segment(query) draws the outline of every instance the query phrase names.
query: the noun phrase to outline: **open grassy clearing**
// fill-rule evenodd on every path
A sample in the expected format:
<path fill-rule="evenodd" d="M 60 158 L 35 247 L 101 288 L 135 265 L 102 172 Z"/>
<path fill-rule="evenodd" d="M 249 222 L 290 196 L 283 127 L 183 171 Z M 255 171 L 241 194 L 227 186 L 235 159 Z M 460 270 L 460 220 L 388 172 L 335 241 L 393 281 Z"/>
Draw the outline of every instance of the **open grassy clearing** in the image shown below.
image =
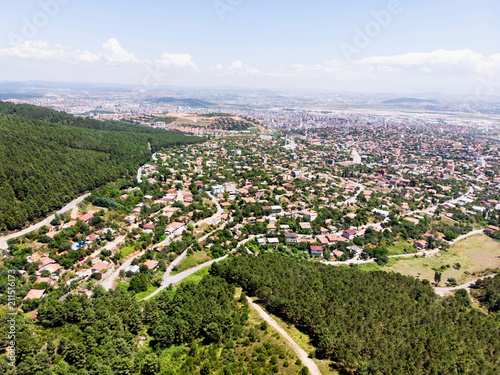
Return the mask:
<path fill-rule="evenodd" d="M 482 276 L 487 269 L 494 269 L 500 267 L 500 241 L 493 240 L 485 235 L 476 235 L 455 243 L 448 251 L 442 251 L 439 257 L 426 258 L 422 257 L 412 258 L 400 258 L 391 266 L 380 268 L 383 270 L 396 272 L 422 279 L 426 279 L 433 282 L 434 278 L 435 269 L 439 269 L 443 266 L 450 265 L 450 268 L 443 271 L 441 285 L 444 285 L 448 278 L 455 278 L 459 284 L 467 282 Z M 460 270 L 452 267 L 457 263 L 461 264 Z"/>
<path fill-rule="evenodd" d="M 212 259 L 208 254 L 206 251 L 198 251 L 200 252 L 195 252 L 191 255 L 187 256 L 172 272 L 173 275 L 184 271 L 191 268 L 195 267 L 200 264 L 204 263 Z"/>
<path fill-rule="evenodd" d="M 176 287 L 185 282 L 193 282 L 197 284 L 202 280 L 204 276 L 208 275 L 209 271 L 209 267 L 206 267 L 196 272 L 185 279 L 173 285 Z"/>
<path fill-rule="evenodd" d="M 122 247 L 120 250 L 120 253 L 121 259 L 125 259 L 127 256 L 135 251 L 134 247 L 129 245 L 129 246 Z"/>
<path fill-rule="evenodd" d="M 416 253 L 418 250 L 414 247 L 407 241 L 403 239 L 400 239 L 394 243 L 394 245 L 386 247 L 388 251 L 388 255 L 394 255 L 407 254 Z"/>

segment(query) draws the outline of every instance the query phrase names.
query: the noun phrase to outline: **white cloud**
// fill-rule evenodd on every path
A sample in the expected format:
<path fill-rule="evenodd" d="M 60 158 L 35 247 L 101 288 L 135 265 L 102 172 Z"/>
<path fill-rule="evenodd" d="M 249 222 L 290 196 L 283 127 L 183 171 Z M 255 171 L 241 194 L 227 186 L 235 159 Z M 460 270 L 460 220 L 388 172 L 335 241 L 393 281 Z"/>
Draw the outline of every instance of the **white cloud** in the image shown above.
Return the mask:
<path fill-rule="evenodd" d="M 133 54 L 129 52 L 122 48 L 119 42 L 116 39 L 112 38 L 107 41 L 108 42 L 103 43 L 102 47 L 106 52 L 104 56 L 108 63 L 136 63 L 140 62 L 138 58 Z"/>
<path fill-rule="evenodd" d="M 226 73 L 230 75 L 256 75 L 261 74 L 260 70 L 243 63 L 242 61 L 238 60 L 239 61 L 235 61 L 226 69 Z"/>
<path fill-rule="evenodd" d="M 198 72 L 200 71 L 196 64 L 192 60 L 192 56 L 188 54 L 170 54 L 164 53 L 159 60 L 155 60 L 154 63 L 162 66 L 167 68 L 180 69 L 186 69 Z"/>
<path fill-rule="evenodd" d="M 64 62 L 81 63 L 92 63 L 99 62 L 101 58 L 100 54 L 93 53 L 89 51 L 77 49 L 76 48 L 64 46 L 60 44 L 51 44 L 41 41 L 35 41 L 31 40 L 20 44 L 0 50 L 0 58 L 16 58 L 47 61 L 56 60 Z"/>
<path fill-rule="evenodd" d="M 487 69 L 491 67 L 490 57 L 486 57 L 479 53 L 468 49 L 460 50 L 447 50 L 441 49 L 436 51 L 427 52 L 409 53 L 400 55 L 388 56 L 378 56 L 362 59 L 355 62 L 355 64 L 371 67 L 384 70 L 407 70 L 419 72 L 425 74 L 448 75 L 456 75 L 485 74 Z"/>
<path fill-rule="evenodd" d="M 308 75 L 327 74 L 339 79 L 356 79 L 366 77 L 371 77 L 378 73 L 412 72 L 416 74 L 440 76 L 446 75 L 455 77 L 494 75 L 500 73 L 500 54 L 493 55 L 488 57 L 471 50 L 445 50 L 441 49 L 429 52 L 410 53 L 390 56 L 375 56 L 351 62 L 336 60 L 329 61 L 322 64 L 310 65 L 295 64 L 290 66 L 289 75 Z"/>
<path fill-rule="evenodd" d="M 112 38 L 102 44 L 102 51 L 94 52 L 86 50 L 81 50 L 73 47 L 32 40 L 3 49 L 0 49 L 0 59 L 18 58 L 23 59 L 28 59 L 34 61 L 41 61 L 70 62 L 76 64 L 113 65 L 121 65 L 132 64 L 148 66 L 154 65 L 158 65 L 162 68 L 175 70 L 184 69 L 199 72 L 199 69 L 192 59 L 191 55 L 185 54 L 170 54 L 166 53 L 162 54 L 158 60 L 139 59 L 135 54 L 127 51 L 120 44 L 118 40 Z"/>

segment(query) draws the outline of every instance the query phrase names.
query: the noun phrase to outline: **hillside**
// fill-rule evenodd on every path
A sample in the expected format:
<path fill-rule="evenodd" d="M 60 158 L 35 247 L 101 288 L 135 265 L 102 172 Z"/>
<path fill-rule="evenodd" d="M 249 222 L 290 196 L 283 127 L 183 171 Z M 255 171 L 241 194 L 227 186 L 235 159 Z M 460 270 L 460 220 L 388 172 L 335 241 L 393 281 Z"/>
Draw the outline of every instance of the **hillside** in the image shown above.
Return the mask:
<path fill-rule="evenodd" d="M 263 256 L 243 256 L 212 265 L 211 274 L 225 278 L 228 282 L 240 285 L 249 295 L 256 296 L 269 312 L 279 316 L 311 336 L 318 357 L 332 360 L 343 374 L 497 374 L 500 370 L 499 356 L 500 340 L 499 320 L 494 316 L 487 316 L 472 307 L 467 293 L 461 289 L 455 296 L 442 299 L 436 295 L 428 283 L 398 274 L 379 271 L 369 272 L 347 267 L 337 267 L 286 258 L 277 254 L 267 254 Z"/>
<path fill-rule="evenodd" d="M 8 103 L 0 103 L 0 158 L 2 162 L 0 166 L 0 230 L 11 230 L 20 228 L 29 222 L 44 216 L 63 205 L 80 194 L 114 180 L 128 171 L 132 176 L 139 166 L 150 158 L 151 152 L 148 148 L 149 140 L 153 152 L 172 145 L 198 142 L 201 138 L 185 136 L 181 133 L 161 130 L 115 122 L 103 122 L 80 118 L 48 109 L 26 105 L 15 105 Z"/>

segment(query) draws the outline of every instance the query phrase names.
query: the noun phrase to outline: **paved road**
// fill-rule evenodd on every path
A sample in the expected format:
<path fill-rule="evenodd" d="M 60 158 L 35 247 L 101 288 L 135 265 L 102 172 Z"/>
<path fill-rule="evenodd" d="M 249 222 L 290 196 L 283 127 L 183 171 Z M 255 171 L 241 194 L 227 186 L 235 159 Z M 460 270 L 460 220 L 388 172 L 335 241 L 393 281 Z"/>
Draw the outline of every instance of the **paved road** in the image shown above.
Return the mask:
<path fill-rule="evenodd" d="M 217 208 L 217 212 L 215 214 L 208 218 L 204 219 L 197 223 L 198 224 L 206 223 L 210 225 L 211 223 L 212 225 L 212 219 L 223 214 L 224 210 L 223 209 L 220 205 L 216 197 L 211 194 L 211 193 L 207 191 L 207 193 L 211 199 L 214 204 L 215 204 Z"/>
<path fill-rule="evenodd" d="M 434 287 L 436 294 L 443 296 L 444 296 L 450 293 L 449 292 L 461 289 L 467 289 L 468 292 L 469 290 L 471 285 L 472 285 L 478 281 L 481 280 L 488 278 L 491 278 L 496 276 L 496 274 L 493 275 L 491 275 L 476 279 L 464 284 L 458 286 L 452 287 Z"/>
<path fill-rule="evenodd" d="M 263 319 L 279 333 L 288 343 L 301 360 L 304 366 L 308 367 L 311 375 L 321 375 L 320 371 L 316 364 L 300 346 L 288 335 L 286 331 L 282 329 L 274 319 L 257 304 L 249 297 L 247 295 L 247 299 L 251 307 L 255 309 Z"/>
<path fill-rule="evenodd" d="M 170 280 L 170 274 L 174 267 L 181 263 L 184 259 L 186 256 L 189 249 L 190 248 L 188 248 L 171 263 L 164 274 L 162 282 L 159 288 L 156 290 L 151 294 L 143 299 L 144 300 L 151 298 L 166 288 L 172 283 Z"/>
<path fill-rule="evenodd" d="M 357 202 L 357 196 L 362 193 L 366 188 L 364 185 L 353 181 L 347 180 L 346 179 L 347 182 L 356 186 L 356 188 L 359 188 L 360 190 L 355 192 L 354 196 L 342 202 L 338 202 L 337 205 L 338 206 L 346 205 L 349 204 L 353 204 Z"/>
<path fill-rule="evenodd" d="M 137 174 L 137 179 L 138 183 L 142 183 L 142 174 L 143 166 L 139 167 Z"/>
<path fill-rule="evenodd" d="M 144 250 L 126 261 L 110 275 L 110 276 L 100 283 L 100 285 L 104 287 L 105 290 L 109 291 L 113 286 L 114 282 L 119 275 L 120 270 L 125 270 L 129 267 L 130 267 L 133 260 L 138 257 L 142 256 L 145 252 Z"/>
<path fill-rule="evenodd" d="M 351 154 L 353 156 L 353 160 L 355 164 L 361 164 L 361 157 L 357 151 L 357 150 L 354 149 Z"/>
<path fill-rule="evenodd" d="M 474 235 L 484 234 L 483 229 L 477 229 L 479 230 L 474 230 L 466 234 L 462 235 L 458 237 L 454 240 L 450 242 L 450 245 L 452 245 L 457 242 L 467 238 Z"/>
<path fill-rule="evenodd" d="M 211 265 L 212 264 L 226 259 L 228 255 L 223 256 L 225 257 L 218 258 L 204 263 L 197 266 L 184 271 L 172 276 L 170 274 L 174 266 L 180 263 L 180 262 L 184 257 L 174 264 L 174 260 L 165 273 L 163 279 L 161 286 L 154 292 L 140 301 L 146 300 L 151 298 L 166 288 L 171 284 L 175 284 L 185 279 L 200 270 Z M 176 259 L 176 260 L 182 257 L 182 255 Z M 187 253 L 187 249 L 183 254 Z"/>
<path fill-rule="evenodd" d="M 53 214 L 41 221 L 27 228 L 0 238 L 0 249 L 7 249 L 8 247 L 7 242 L 8 240 L 22 236 L 39 229 L 45 225 L 49 225 L 51 221 L 55 218 L 55 214 Z M 57 212 L 57 214 L 61 214 L 67 211 L 74 209 L 78 203 L 82 202 L 82 201 L 91 194 L 86 194 L 79 197 L 72 201 Z"/>
<path fill-rule="evenodd" d="M 140 167 L 139 168 L 137 174 L 137 179 L 138 183 L 142 183 L 142 171 L 144 167 L 144 165 Z M 156 153 L 152 155 L 152 159 L 156 161 L 157 160 Z M 151 150 L 150 146 L 149 147 Z"/>

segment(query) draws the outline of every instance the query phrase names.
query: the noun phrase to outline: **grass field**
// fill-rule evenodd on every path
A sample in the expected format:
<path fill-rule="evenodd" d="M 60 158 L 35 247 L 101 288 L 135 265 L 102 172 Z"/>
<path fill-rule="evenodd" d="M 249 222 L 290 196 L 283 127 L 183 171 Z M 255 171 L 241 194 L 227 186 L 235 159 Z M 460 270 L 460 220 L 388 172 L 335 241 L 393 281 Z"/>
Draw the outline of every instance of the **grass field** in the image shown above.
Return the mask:
<path fill-rule="evenodd" d="M 121 259 L 123 259 L 130 254 L 134 252 L 134 247 L 132 246 L 126 246 L 120 249 L 120 255 Z"/>
<path fill-rule="evenodd" d="M 206 267 L 196 272 L 185 279 L 175 284 L 174 287 L 175 287 L 185 282 L 193 282 L 196 284 L 197 284 L 202 280 L 204 276 L 208 275 L 209 271 L 209 267 Z"/>
<path fill-rule="evenodd" d="M 456 243 L 447 251 L 442 251 L 440 257 L 424 258 L 425 257 L 411 258 L 399 258 L 396 263 L 389 267 L 382 267 L 383 270 L 396 272 L 422 279 L 426 279 L 433 282 L 435 270 L 445 266 L 449 265 L 451 266 L 442 273 L 441 284 L 443 287 L 448 278 L 455 278 L 459 285 L 482 276 L 485 270 L 490 269 L 494 269 L 500 267 L 500 242 L 492 239 L 484 235 L 476 235 Z M 460 263 L 461 267 L 457 269 L 453 267 L 456 263 Z"/>
<path fill-rule="evenodd" d="M 150 285 L 148 289 L 146 291 L 142 292 L 136 294 L 136 299 L 139 300 L 140 300 L 148 296 L 158 289 L 158 287 L 151 285 Z"/>
<path fill-rule="evenodd" d="M 210 260 L 212 260 L 211 259 L 205 251 L 198 251 L 200 252 L 195 252 L 191 255 L 187 256 L 177 267 L 175 271 L 172 271 L 172 274 L 176 274 L 184 271 L 190 268 L 196 267 L 198 265 L 206 262 Z"/>
<path fill-rule="evenodd" d="M 176 121 L 177 119 L 176 117 L 172 117 L 168 116 L 170 117 L 158 117 L 153 120 L 155 122 L 163 122 L 167 125 L 172 123 Z"/>
<path fill-rule="evenodd" d="M 407 254 L 416 253 L 417 252 L 416 248 L 411 245 L 408 241 L 401 239 L 397 240 L 392 246 L 387 246 L 388 254 L 389 255 L 394 255 Z"/>

